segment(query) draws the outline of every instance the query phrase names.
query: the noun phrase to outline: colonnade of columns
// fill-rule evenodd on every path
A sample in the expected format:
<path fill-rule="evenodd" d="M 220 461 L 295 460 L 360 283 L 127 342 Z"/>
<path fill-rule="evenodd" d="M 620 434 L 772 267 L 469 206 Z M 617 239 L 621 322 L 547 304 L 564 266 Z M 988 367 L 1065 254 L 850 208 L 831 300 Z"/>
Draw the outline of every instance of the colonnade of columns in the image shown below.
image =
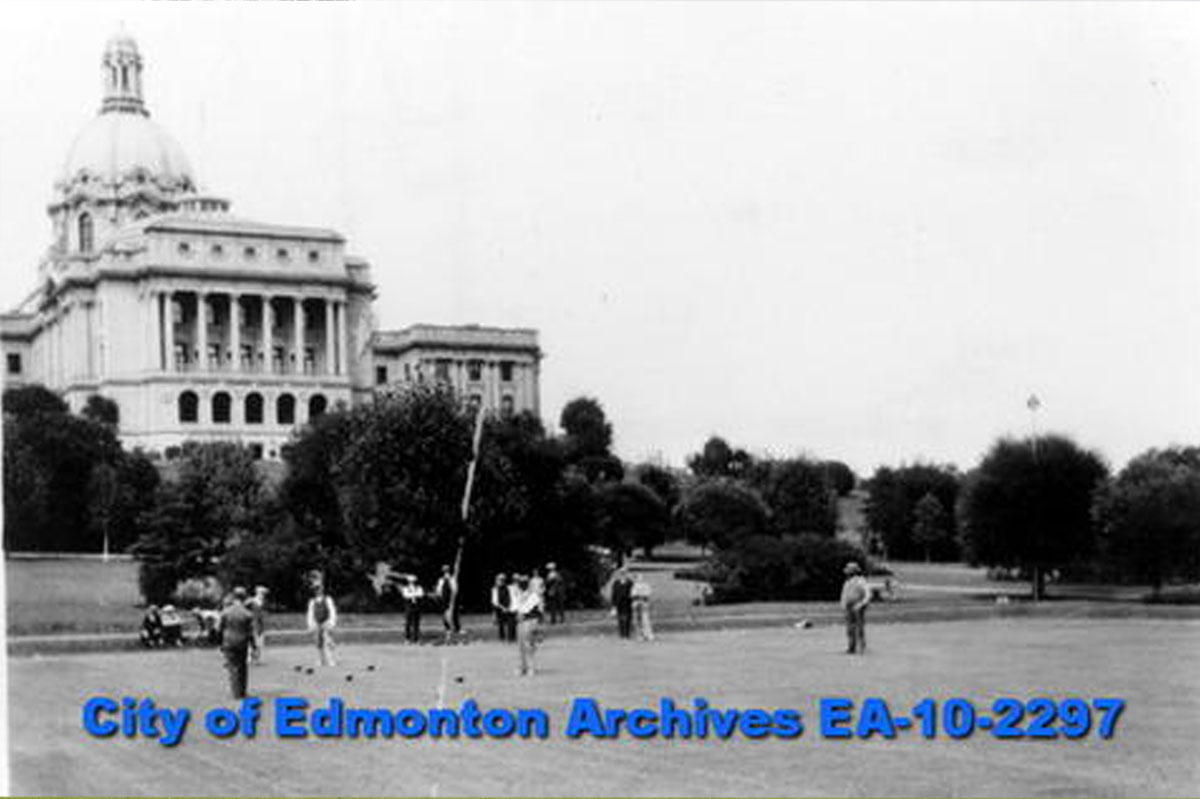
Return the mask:
<path fill-rule="evenodd" d="M 165 372 L 241 372 L 270 374 L 344 375 L 348 373 L 347 363 L 346 302 L 339 299 L 196 290 L 192 291 L 161 291 L 156 297 L 159 326 L 158 364 Z"/>

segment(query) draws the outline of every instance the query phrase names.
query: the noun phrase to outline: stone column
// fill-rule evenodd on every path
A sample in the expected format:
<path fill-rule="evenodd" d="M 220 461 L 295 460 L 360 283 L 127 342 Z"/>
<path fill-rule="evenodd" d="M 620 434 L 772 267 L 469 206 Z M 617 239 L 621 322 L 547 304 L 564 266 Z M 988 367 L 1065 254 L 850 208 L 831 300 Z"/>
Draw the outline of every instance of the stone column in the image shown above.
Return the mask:
<path fill-rule="evenodd" d="M 336 374 L 335 333 L 333 306 L 333 301 L 327 298 L 324 301 L 325 339 L 325 361 L 324 374 L 329 375 Z"/>
<path fill-rule="evenodd" d="M 240 329 L 241 324 L 240 301 L 240 295 L 236 293 L 230 293 L 229 297 L 230 341 L 230 347 L 232 354 L 232 371 L 237 372 L 241 370 L 240 357 L 241 342 Z"/>
<path fill-rule="evenodd" d="M 273 316 L 271 305 L 271 297 L 264 294 L 261 298 L 262 308 L 262 326 L 261 335 L 263 359 L 263 373 L 270 373 L 272 368 L 272 338 Z"/>
<path fill-rule="evenodd" d="M 171 292 L 161 292 L 159 296 L 159 300 L 161 336 L 161 344 L 165 352 L 163 370 L 169 373 L 175 371 L 175 354 L 173 308 L 173 298 Z"/>
<path fill-rule="evenodd" d="M 304 368 L 304 314 L 302 297 L 293 297 L 293 334 L 294 370 L 296 374 L 303 374 Z"/>
<path fill-rule="evenodd" d="M 337 305 L 337 329 L 338 347 L 339 373 L 345 375 L 349 375 L 349 367 L 347 357 L 348 353 L 347 330 L 347 321 L 346 317 L 347 303 L 340 301 Z"/>
<path fill-rule="evenodd" d="M 207 371 L 208 344 L 207 333 L 207 297 L 204 292 L 196 291 L 196 347 L 199 351 L 198 362 L 198 371 Z"/>

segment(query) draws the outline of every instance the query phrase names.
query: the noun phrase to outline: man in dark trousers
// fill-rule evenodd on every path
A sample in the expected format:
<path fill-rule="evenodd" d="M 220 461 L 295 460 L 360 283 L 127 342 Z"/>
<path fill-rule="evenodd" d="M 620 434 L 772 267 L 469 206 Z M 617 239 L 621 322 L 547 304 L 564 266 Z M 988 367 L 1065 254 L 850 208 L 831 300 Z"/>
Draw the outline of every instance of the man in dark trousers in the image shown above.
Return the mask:
<path fill-rule="evenodd" d="M 421 604 L 424 597 L 424 590 L 419 584 L 415 575 L 408 573 L 405 577 L 405 583 L 401 590 L 401 596 L 404 604 L 406 625 L 405 630 L 405 641 L 412 644 L 420 643 L 420 632 L 422 609 Z"/>
<path fill-rule="evenodd" d="M 633 583 L 627 570 L 623 567 L 617 571 L 617 575 L 612 584 L 611 593 L 611 602 L 617 614 L 619 635 L 623 638 L 630 638 L 632 627 L 632 589 Z"/>
<path fill-rule="evenodd" d="M 846 564 L 844 571 L 846 577 L 842 590 L 840 602 L 844 610 L 848 642 L 847 654 L 865 654 L 866 645 L 865 636 L 865 613 L 871 598 L 869 585 L 863 576 L 862 571 L 858 564 L 852 561 Z"/>
<path fill-rule="evenodd" d="M 565 619 L 565 585 L 562 574 L 558 571 L 555 562 L 547 563 L 547 575 L 545 581 L 545 601 L 549 615 L 549 623 L 554 624 L 564 623 Z"/>
<path fill-rule="evenodd" d="M 458 588 L 456 580 L 449 565 L 442 565 L 442 574 L 435 588 L 435 593 L 442 609 L 446 643 L 450 643 L 461 631 L 457 595 Z"/>
<path fill-rule="evenodd" d="M 231 691 L 234 699 L 244 699 L 247 694 L 248 668 L 249 649 L 253 632 L 253 615 L 245 606 L 247 594 L 244 588 L 236 587 L 226 602 L 220 617 L 221 645 L 229 675 Z"/>
<path fill-rule="evenodd" d="M 496 576 L 490 597 L 495 621 L 498 631 L 500 641 L 506 642 L 515 640 L 515 617 L 512 610 L 513 591 L 505 576 L 502 572 Z"/>

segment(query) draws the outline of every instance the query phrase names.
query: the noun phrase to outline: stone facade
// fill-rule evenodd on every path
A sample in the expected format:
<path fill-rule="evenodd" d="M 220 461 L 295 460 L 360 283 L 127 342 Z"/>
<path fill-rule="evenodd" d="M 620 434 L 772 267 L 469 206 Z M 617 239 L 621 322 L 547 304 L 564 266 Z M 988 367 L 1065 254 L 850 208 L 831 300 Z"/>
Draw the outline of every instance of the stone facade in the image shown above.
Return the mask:
<path fill-rule="evenodd" d="M 415 326 L 399 331 L 375 331 L 371 309 L 375 293 L 369 263 L 346 253 L 344 239 L 335 231 L 256 222 L 231 215 L 229 201 L 199 191 L 188 161 L 168 133 L 150 121 L 142 96 L 143 63 L 134 40 L 124 34 L 110 38 L 102 63 L 105 90 L 100 113 L 75 139 L 49 209 L 54 240 L 39 267 L 39 285 L 18 308 L 0 317 L 6 384 L 39 383 L 58 391 L 75 411 L 94 393 L 115 400 L 120 410 L 120 435 L 126 445 L 160 453 L 189 440 L 239 440 L 272 459 L 298 426 L 334 406 L 369 401 L 375 392 L 408 380 L 447 379 L 467 398 L 495 411 L 538 410 L 540 352 L 535 331 L 492 328 Z"/>

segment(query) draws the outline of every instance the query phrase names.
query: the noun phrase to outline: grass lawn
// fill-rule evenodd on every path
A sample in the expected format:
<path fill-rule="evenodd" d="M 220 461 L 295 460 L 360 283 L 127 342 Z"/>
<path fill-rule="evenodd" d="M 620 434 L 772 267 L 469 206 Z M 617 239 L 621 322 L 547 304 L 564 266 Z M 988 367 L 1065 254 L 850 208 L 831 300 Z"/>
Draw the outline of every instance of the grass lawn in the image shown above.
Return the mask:
<path fill-rule="evenodd" d="M 462 647 L 345 646 L 338 667 L 307 675 L 293 670 L 314 660 L 312 649 L 275 649 L 252 674 L 252 692 L 265 699 L 292 694 L 319 704 L 336 694 L 355 707 L 433 708 L 441 693 L 448 707 L 473 697 L 483 708 L 541 707 L 555 724 L 546 740 L 278 740 L 269 722 L 256 740 L 214 741 L 193 720 L 183 744 L 169 750 L 150 740 L 93 739 L 80 728 L 81 703 L 92 695 L 153 697 L 160 705 L 206 710 L 227 703 L 225 677 L 216 652 L 192 651 L 9 659 L 11 789 L 14 794 L 333 795 L 744 795 L 751 796 L 860 795 L 1185 796 L 1200 792 L 1200 627 L 1195 621 L 1024 619 L 877 626 L 869 630 L 871 652 L 860 659 L 841 655 L 842 633 L 835 627 L 679 633 L 647 645 L 597 636 L 549 640 L 539 655 L 540 674 L 523 680 L 514 676 L 515 650 L 491 642 Z M 1002 740 L 980 733 L 966 740 L 925 740 L 909 732 L 893 740 L 833 741 L 816 735 L 815 708 L 820 696 L 882 697 L 903 711 L 923 697 L 968 697 L 983 705 L 1000 696 L 1025 697 L 1124 697 L 1128 706 L 1111 740 Z M 684 704 L 701 695 L 717 708 L 797 708 L 809 729 L 797 740 L 570 740 L 561 735 L 567 704 L 576 696 L 592 696 L 609 708 L 651 707 L 664 695 Z"/>

